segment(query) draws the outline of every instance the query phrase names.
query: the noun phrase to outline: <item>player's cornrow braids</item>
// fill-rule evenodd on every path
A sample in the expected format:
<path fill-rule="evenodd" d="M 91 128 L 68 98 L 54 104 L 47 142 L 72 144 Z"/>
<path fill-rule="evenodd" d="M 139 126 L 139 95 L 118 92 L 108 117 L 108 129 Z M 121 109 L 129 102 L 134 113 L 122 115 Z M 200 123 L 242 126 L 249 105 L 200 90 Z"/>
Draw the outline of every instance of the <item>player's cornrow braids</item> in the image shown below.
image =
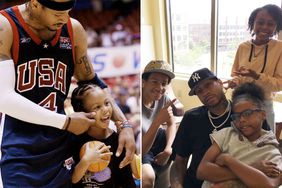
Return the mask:
<path fill-rule="evenodd" d="M 85 92 L 92 88 L 98 87 L 99 86 L 89 83 L 88 84 L 84 84 L 79 86 L 73 90 L 71 99 L 71 103 L 75 112 L 79 112 L 84 111 L 83 98 Z"/>

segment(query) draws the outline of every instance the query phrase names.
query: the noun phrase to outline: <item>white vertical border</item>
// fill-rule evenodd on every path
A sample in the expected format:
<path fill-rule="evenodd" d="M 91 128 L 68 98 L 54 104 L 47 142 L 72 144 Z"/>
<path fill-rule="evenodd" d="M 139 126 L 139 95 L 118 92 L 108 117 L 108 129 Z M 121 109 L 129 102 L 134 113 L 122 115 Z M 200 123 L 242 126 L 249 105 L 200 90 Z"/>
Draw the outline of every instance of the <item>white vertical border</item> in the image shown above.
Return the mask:
<path fill-rule="evenodd" d="M 0 122 L 0 160 L 2 157 L 2 148 L 1 150 L 2 146 L 3 131 L 4 129 L 5 116 L 6 115 L 2 113 L 2 116 L 0 120 L 1 124 Z M 3 185 L 1 171 L 1 166 L 0 169 L 0 188 L 1 188 L 5 187 Z"/>

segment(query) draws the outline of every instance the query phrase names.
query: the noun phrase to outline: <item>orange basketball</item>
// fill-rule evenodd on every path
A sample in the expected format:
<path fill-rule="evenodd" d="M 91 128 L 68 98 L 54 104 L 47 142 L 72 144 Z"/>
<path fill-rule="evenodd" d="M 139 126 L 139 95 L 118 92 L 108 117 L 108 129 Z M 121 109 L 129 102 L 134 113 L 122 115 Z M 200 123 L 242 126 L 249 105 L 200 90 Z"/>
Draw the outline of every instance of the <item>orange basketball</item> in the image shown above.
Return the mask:
<path fill-rule="evenodd" d="M 91 164 L 88 168 L 89 171 L 94 172 L 98 172 L 103 170 L 108 166 L 111 159 L 111 157 L 110 156 L 106 156 L 101 159 L 106 160 L 104 161 L 96 162 Z M 94 147 L 99 147 L 99 145 L 103 144 L 102 142 L 98 141 L 90 141 L 89 143 L 89 147 L 93 148 Z M 85 152 L 86 147 L 86 143 L 81 147 L 80 152 L 80 159 L 81 159 Z M 110 150 L 106 151 L 109 152 L 109 151 Z"/>
<path fill-rule="evenodd" d="M 134 154 L 134 157 L 130 164 L 131 166 L 132 173 L 136 179 L 140 179 L 141 177 L 141 172 L 140 174 L 141 166 L 141 158 L 140 154 L 138 155 Z"/>

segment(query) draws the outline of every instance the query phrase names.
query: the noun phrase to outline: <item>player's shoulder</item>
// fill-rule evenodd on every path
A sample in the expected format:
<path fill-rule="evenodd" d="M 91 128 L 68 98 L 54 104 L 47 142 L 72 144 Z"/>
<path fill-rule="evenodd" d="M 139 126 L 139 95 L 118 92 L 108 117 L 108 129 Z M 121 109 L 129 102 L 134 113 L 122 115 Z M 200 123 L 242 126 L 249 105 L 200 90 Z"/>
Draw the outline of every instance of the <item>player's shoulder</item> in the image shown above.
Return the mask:
<path fill-rule="evenodd" d="M 0 25 L 1 31 L 10 32 L 12 31 L 12 28 L 10 23 L 6 17 L 2 14 L 0 12 L 0 22 L 1 24 Z"/>
<path fill-rule="evenodd" d="M 7 18 L 0 14 L 0 40 L 2 41 L 2 45 L 0 47 L 0 53 L 3 54 L 8 55 L 10 53 L 10 49 L 12 45 L 13 41 L 13 31 L 12 27 Z"/>
<path fill-rule="evenodd" d="M 86 39 L 87 37 L 86 33 L 83 27 L 79 21 L 73 18 L 70 19 L 71 23 L 73 32 L 74 40 L 75 45 L 79 45 L 80 47 L 80 45 L 85 43 L 87 39 Z"/>
<path fill-rule="evenodd" d="M 73 31 L 75 32 L 82 31 L 84 30 L 82 24 L 77 20 L 73 18 L 70 18 L 71 23 Z"/>

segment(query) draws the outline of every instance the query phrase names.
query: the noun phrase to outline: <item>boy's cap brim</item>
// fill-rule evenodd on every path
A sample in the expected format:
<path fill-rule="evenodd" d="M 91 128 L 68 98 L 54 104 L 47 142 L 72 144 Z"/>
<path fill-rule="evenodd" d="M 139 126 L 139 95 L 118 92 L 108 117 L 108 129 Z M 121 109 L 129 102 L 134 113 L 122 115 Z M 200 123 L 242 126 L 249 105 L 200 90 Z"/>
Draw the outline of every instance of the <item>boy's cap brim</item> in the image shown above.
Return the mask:
<path fill-rule="evenodd" d="M 152 70 L 144 72 L 143 73 L 142 75 L 148 73 L 161 73 L 166 75 L 171 79 L 175 78 L 175 74 L 169 71 L 168 71 L 161 69 L 156 69 Z"/>
<path fill-rule="evenodd" d="M 168 76 L 171 80 L 172 79 L 176 76 L 175 75 L 172 70 L 169 64 L 166 62 L 162 60 L 152 60 L 154 61 L 150 61 L 146 66 L 143 73 L 142 74 L 142 78 L 144 74 L 151 73 L 161 73 Z"/>

